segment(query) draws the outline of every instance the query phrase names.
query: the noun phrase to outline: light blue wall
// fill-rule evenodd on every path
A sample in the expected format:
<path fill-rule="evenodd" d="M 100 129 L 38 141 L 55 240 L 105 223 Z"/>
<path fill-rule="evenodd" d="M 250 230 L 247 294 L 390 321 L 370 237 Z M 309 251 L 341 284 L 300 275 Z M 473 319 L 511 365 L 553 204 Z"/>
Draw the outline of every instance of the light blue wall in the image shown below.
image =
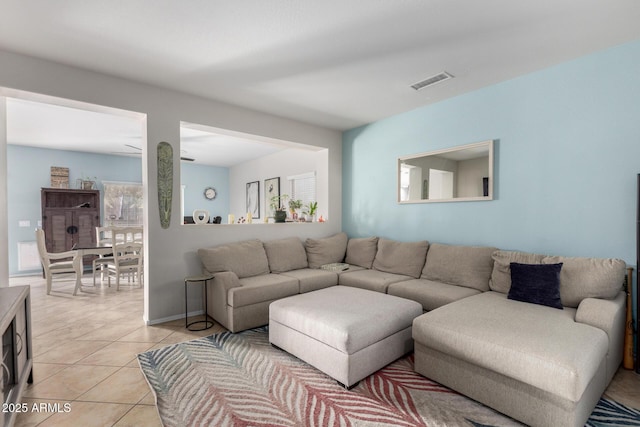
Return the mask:
<path fill-rule="evenodd" d="M 193 164 L 182 162 L 181 180 L 182 184 L 186 185 L 184 203 L 186 216 L 191 216 L 195 209 L 203 209 L 209 211 L 211 216 L 221 216 L 225 221 L 229 212 L 230 201 L 229 194 L 229 169 L 227 168 Z M 208 187 L 212 187 L 216 189 L 217 194 L 215 199 L 211 200 L 207 200 L 204 196 L 204 189 Z"/>
<path fill-rule="evenodd" d="M 617 257 L 635 265 L 636 176 L 640 171 L 640 41 L 636 41 L 429 106 L 424 107 L 345 132 L 343 136 L 343 229 L 351 236 L 375 235 L 406 241 L 422 239 L 441 243 L 491 245 L 501 248 L 573 256 Z M 396 203 L 396 160 L 398 156 L 487 140 L 497 139 L 495 158 L 495 201 L 400 205 Z"/>
<path fill-rule="evenodd" d="M 7 149 L 8 171 L 8 227 L 9 249 L 9 275 L 25 274 L 29 272 L 18 270 L 17 242 L 35 241 L 34 231 L 41 219 L 41 187 L 50 187 L 50 166 L 68 167 L 70 171 L 70 187 L 75 188 L 76 178 L 89 177 L 96 177 L 98 189 L 103 192 L 102 181 L 141 182 L 141 161 L 137 158 L 57 150 L 51 150 L 24 146 L 8 145 Z M 194 194 L 190 199 L 192 205 L 208 208 L 216 206 L 211 212 L 228 211 L 228 173 L 225 168 L 218 168 L 191 164 L 184 162 L 181 164 L 182 174 L 182 183 L 187 185 L 187 191 L 192 190 Z M 215 186 L 219 191 L 219 196 L 212 202 L 207 202 L 202 195 L 202 190 L 209 185 Z M 30 220 L 30 227 L 19 227 L 19 221 Z M 194 209 L 185 203 L 190 211 Z"/>

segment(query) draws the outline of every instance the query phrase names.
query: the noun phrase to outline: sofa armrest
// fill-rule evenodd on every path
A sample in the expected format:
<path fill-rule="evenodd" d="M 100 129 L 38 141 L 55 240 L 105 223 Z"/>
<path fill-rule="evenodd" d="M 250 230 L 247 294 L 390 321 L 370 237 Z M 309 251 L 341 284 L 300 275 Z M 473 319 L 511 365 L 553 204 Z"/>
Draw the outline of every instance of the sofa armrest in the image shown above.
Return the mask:
<path fill-rule="evenodd" d="M 234 272 L 228 271 L 213 273 L 213 278 L 207 282 L 208 292 L 208 306 L 209 314 L 219 323 L 228 329 L 230 328 L 228 316 L 228 300 L 229 290 L 241 286 L 238 276 Z"/>
<path fill-rule="evenodd" d="M 584 298 L 578 306 L 575 317 L 575 321 L 595 327 L 602 330 L 607 334 L 609 341 L 609 348 L 607 358 L 607 377 L 609 382 L 622 362 L 626 312 L 626 296 L 625 292 L 621 292 L 613 299 Z"/>
<path fill-rule="evenodd" d="M 233 288 L 241 286 L 238 276 L 234 272 L 228 271 L 213 273 L 213 278 L 207 282 L 209 285 L 209 292 L 214 294 L 214 296 L 217 300 L 226 302 L 228 297 L 228 291 Z"/>
<path fill-rule="evenodd" d="M 626 316 L 625 308 L 626 300 L 624 292 L 620 292 L 616 298 L 612 299 L 586 298 L 580 303 L 577 309 L 575 317 L 576 322 L 586 324 L 603 330 L 609 335 L 612 328 L 622 317 L 622 324 L 624 324 L 624 316 Z"/>

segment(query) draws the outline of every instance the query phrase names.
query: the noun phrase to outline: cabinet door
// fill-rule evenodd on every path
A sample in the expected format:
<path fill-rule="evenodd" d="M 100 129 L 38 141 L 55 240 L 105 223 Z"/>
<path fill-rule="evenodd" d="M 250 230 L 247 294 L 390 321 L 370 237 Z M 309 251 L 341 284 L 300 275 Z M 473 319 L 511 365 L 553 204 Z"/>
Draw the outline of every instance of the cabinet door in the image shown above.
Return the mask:
<path fill-rule="evenodd" d="M 74 243 L 78 244 L 79 246 L 88 247 L 92 246 L 96 244 L 96 234 L 95 229 L 99 222 L 99 218 L 96 211 L 92 209 L 85 210 L 81 209 L 75 212 L 74 220 L 74 224 L 77 228 L 77 232 L 74 236 Z"/>
<path fill-rule="evenodd" d="M 73 216 L 72 212 L 51 209 L 46 212 L 46 217 L 44 226 L 47 251 L 54 253 L 63 252 L 71 249 L 73 242 L 73 235 L 68 232 L 69 227 L 73 225 Z"/>

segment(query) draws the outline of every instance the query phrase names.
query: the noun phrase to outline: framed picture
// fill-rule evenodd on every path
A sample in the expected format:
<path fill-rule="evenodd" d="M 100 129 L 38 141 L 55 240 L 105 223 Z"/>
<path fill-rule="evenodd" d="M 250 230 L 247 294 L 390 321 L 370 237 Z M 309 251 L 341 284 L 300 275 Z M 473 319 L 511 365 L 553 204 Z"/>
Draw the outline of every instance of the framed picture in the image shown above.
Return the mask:
<path fill-rule="evenodd" d="M 260 195 L 259 186 L 259 181 L 255 181 L 246 184 L 246 212 L 251 214 L 253 219 L 260 219 L 260 200 L 259 193 Z"/>
<path fill-rule="evenodd" d="M 273 197 L 280 196 L 280 180 L 279 176 L 274 178 L 264 180 L 265 204 L 265 210 L 267 218 L 274 217 L 274 210 L 271 206 L 271 201 Z"/>
<path fill-rule="evenodd" d="M 69 188 L 69 168 L 61 167 L 51 166 L 51 188 Z"/>

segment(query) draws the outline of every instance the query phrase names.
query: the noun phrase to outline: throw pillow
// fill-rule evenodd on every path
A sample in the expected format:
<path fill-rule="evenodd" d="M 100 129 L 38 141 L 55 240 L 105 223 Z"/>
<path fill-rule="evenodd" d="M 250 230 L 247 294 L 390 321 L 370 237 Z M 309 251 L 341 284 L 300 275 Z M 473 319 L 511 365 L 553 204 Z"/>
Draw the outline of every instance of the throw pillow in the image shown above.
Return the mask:
<path fill-rule="evenodd" d="M 320 268 L 321 265 L 341 262 L 344 260 L 348 238 L 346 233 L 339 233 L 337 234 L 326 238 L 318 239 L 307 238 L 305 244 L 309 268 Z"/>
<path fill-rule="evenodd" d="M 510 264 L 511 276 L 511 287 L 508 294 L 508 298 L 514 300 L 547 306 L 559 309 L 563 309 L 560 297 L 560 273 L 563 263 L 551 264 L 522 264 L 513 262 Z"/>
<path fill-rule="evenodd" d="M 492 291 L 508 294 L 511 284 L 511 280 L 510 263 L 513 262 L 524 264 L 542 264 L 543 255 L 527 253 L 523 252 L 498 250 L 493 253 L 492 257 L 494 261 L 493 268 L 489 284 Z"/>

